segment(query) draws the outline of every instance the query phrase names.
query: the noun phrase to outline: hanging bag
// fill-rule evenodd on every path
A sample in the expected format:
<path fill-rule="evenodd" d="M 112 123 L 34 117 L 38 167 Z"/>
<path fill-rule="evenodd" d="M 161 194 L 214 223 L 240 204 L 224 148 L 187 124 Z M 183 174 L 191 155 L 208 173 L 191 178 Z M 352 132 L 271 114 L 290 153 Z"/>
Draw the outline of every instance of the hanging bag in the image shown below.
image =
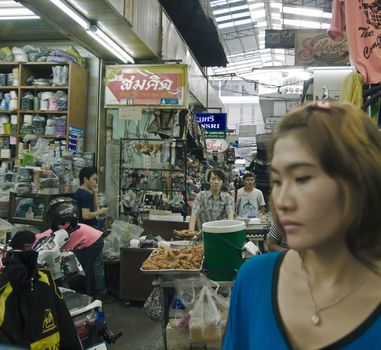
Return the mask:
<path fill-rule="evenodd" d="M 209 285 L 204 285 L 196 299 L 194 307 L 190 313 L 191 317 L 189 322 L 190 338 L 195 341 L 217 342 L 221 340 L 221 317 L 213 296 L 216 293 Z"/>
<path fill-rule="evenodd" d="M 162 320 L 163 316 L 163 309 L 161 301 L 161 291 L 160 287 L 156 286 L 152 291 L 146 300 L 144 304 L 143 309 L 144 313 L 152 320 L 156 322 L 160 322 Z"/>

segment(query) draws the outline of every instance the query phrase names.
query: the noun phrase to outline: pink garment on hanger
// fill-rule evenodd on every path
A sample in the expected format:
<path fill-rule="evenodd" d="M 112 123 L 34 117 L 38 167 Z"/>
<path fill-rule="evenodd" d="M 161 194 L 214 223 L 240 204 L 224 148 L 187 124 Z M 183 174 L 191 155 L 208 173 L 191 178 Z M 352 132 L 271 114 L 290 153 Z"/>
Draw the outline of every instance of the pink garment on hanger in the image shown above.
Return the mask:
<path fill-rule="evenodd" d="M 349 49 L 352 59 L 358 71 L 364 78 L 364 83 L 377 83 L 381 82 L 381 0 L 345 0 L 345 5 L 343 0 L 333 0 L 332 17 L 331 24 L 327 34 L 334 40 L 342 40 L 344 36 L 342 31 L 346 30 Z"/>

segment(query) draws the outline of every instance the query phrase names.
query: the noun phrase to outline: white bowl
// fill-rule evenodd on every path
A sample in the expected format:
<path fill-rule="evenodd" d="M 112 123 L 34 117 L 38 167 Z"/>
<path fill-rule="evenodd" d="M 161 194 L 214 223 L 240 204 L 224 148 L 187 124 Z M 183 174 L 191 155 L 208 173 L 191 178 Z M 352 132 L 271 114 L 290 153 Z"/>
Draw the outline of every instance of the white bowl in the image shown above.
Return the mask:
<path fill-rule="evenodd" d="M 172 248 L 178 249 L 182 249 L 190 247 L 192 244 L 192 242 L 191 241 L 183 240 L 179 240 L 177 241 L 173 241 L 169 242 Z"/>

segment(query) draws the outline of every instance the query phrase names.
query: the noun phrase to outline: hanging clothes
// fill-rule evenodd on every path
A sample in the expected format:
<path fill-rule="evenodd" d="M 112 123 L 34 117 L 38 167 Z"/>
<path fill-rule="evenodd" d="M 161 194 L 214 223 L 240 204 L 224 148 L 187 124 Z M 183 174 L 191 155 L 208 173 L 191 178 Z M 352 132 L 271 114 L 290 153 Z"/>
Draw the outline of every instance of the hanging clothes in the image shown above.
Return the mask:
<path fill-rule="evenodd" d="M 381 0 L 345 0 L 345 5 L 343 0 L 333 0 L 331 24 L 327 34 L 334 40 L 342 40 L 344 37 L 343 31 L 346 30 L 347 39 L 350 53 L 354 63 L 358 71 L 363 77 L 363 82 L 369 84 L 377 83 L 381 82 Z"/>
<path fill-rule="evenodd" d="M 344 80 L 340 91 L 340 95 L 339 102 L 349 102 L 361 108 L 363 104 L 363 78 L 361 74 L 357 73 L 350 73 Z"/>
<path fill-rule="evenodd" d="M 368 87 L 364 86 L 363 89 L 363 103 L 362 108 L 364 111 L 368 111 L 369 114 L 373 121 L 380 127 L 381 123 L 380 113 L 381 113 L 380 106 L 381 108 L 381 84 L 376 84 L 378 85 L 374 86 L 369 85 Z"/>

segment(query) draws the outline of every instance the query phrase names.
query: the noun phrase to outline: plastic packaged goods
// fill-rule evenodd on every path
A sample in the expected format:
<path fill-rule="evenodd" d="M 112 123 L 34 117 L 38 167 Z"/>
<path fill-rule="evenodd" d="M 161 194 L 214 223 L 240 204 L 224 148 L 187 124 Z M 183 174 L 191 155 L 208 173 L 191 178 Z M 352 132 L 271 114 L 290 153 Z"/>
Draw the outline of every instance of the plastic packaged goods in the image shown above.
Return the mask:
<path fill-rule="evenodd" d="M 8 82 L 7 84 L 8 80 L 8 75 L 5 73 L 0 73 L 0 86 L 7 86 Z"/>
<path fill-rule="evenodd" d="M 67 129 L 66 120 L 66 115 L 62 115 L 60 116 L 54 116 L 53 119 L 56 123 L 56 137 L 65 137 L 66 135 L 66 127 Z"/>
<path fill-rule="evenodd" d="M 46 119 L 44 116 L 38 115 L 34 115 L 32 121 L 32 125 L 33 133 L 37 135 L 44 135 L 45 133 Z"/>
<path fill-rule="evenodd" d="M 17 67 L 12 69 L 12 73 L 9 73 L 8 78 L 8 82 L 9 86 L 18 86 L 19 84 L 19 67 L 18 69 Z"/>
<path fill-rule="evenodd" d="M 186 329 L 188 326 L 189 321 L 190 317 L 183 303 L 179 297 L 175 297 L 172 301 L 170 310 L 169 311 L 169 323 L 172 328 L 179 329 Z"/>

